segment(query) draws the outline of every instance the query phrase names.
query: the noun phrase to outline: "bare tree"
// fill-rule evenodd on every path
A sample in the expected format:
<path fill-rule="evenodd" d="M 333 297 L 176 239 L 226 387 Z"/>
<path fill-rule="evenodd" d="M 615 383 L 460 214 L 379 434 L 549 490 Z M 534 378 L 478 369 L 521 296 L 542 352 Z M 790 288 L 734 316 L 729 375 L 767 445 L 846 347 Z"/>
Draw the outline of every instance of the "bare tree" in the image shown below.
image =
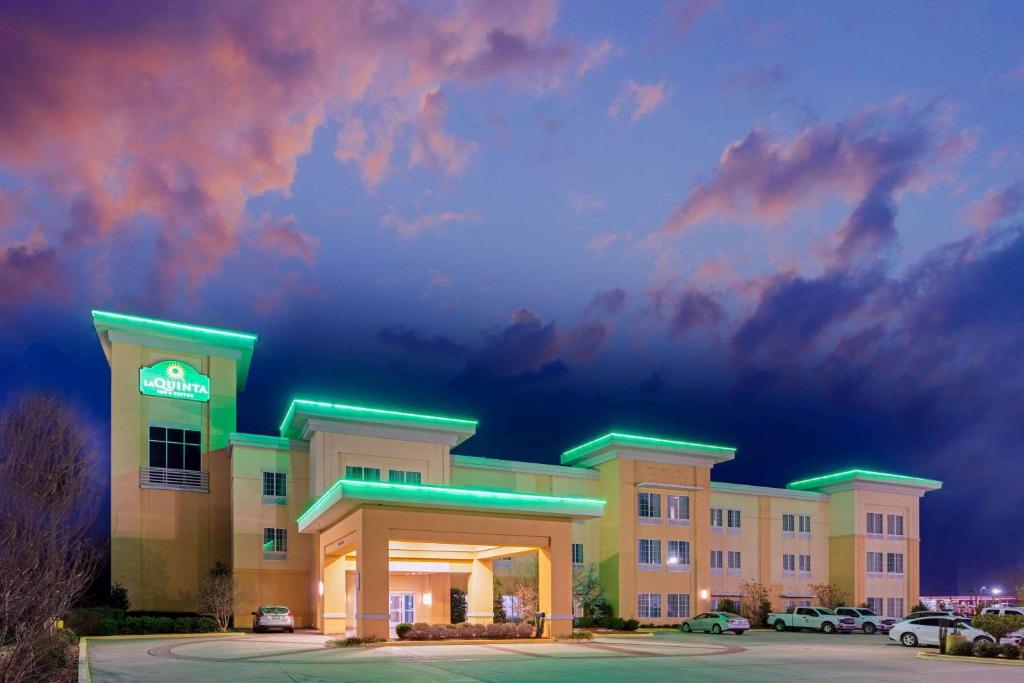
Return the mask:
<path fill-rule="evenodd" d="M 741 595 L 740 602 L 742 614 L 750 621 L 752 626 L 757 627 L 765 626 L 767 620 L 767 615 L 770 611 L 771 606 L 768 587 L 764 584 L 753 579 L 744 579 L 739 585 Z"/>
<path fill-rule="evenodd" d="M 66 647 L 55 635 L 54 622 L 63 617 L 85 591 L 96 571 L 99 553 L 87 534 L 98 508 L 97 488 L 90 483 L 90 467 L 95 458 L 86 427 L 63 401 L 54 395 L 31 393 L 11 402 L 0 414 L 0 643 L 4 650 L 0 663 L 0 681 L 47 680 L 55 663 L 55 649 Z"/>
<path fill-rule="evenodd" d="M 822 606 L 832 609 L 844 605 L 847 599 L 847 593 L 837 585 L 829 583 L 823 584 L 812 584 L 808 587 L 815 595 Z"/>
<path fill-rule="evenodd" d="M 245 600 L 244 588 L 236 582 L 232 572 L 218 562 L 216 567 L 200 586 L 198 595 L 200 608 L 204 613 L 209 614 L 216 620 L 221 631 L 226 631 L 236 606 Z"/>

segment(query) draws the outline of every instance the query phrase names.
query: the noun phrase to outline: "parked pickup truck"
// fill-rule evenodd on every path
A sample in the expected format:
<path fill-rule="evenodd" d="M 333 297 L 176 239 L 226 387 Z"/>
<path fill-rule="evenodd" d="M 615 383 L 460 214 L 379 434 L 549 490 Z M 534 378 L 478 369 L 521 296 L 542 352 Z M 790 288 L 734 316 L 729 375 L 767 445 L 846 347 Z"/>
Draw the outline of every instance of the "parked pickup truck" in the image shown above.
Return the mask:
<path fill-rule="evenodd" d="M 783 613 L 769 613 L 767 622 L 777 631 L 812 629 L 825 633 L 850 632 L 857 628 L 856 620 L 850 617 L 841 616 L 824 607 L 794 607 Z"/>
<path fill-rule="evenodd" d="M 842 617 L 850 617 L 854 619 L 855 623 L 855 628 L 860 628 L 865 633 L 870 635 L 879 632 L 887 635 L 896 622 L 894 618 L 881 617 L 871 610 L 866 608 L 844 606 L 836 608 L 835 613 Z"/>

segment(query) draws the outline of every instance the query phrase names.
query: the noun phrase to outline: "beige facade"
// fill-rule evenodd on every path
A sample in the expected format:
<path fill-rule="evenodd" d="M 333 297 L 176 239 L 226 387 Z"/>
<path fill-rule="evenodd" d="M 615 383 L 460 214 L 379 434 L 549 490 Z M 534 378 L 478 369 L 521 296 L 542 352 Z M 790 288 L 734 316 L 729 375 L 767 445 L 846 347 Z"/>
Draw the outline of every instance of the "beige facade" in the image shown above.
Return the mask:
<path fill-rule="evenodd" d="M 919 498 L 939 482 L 858 470 L 797 482 L 784 489 L 713 482 L 714 465 L 736 457 L 732 448 L 625 434 L 610 434 L 563 453 L 560 466 L 451 454 L 475 432 L 475 421 L 308 400 L 293 400 L 275 437 L 235 432 L 236 391 L 244 387 L 255 336 L 95 311 L 95 325 L 111 367 L 112 579 L 125 584 L 137 609 L 194 610 L 199 585 L 218 563 L 233 570 L 242 592 L 234 623 L 245 627 L 258 604 L 287 604 L 300 627 L 386 637 L 399 621 L 448 622 L 452 588 L 468 593 L 468 621 L 490 622 L 496 601 L 518 610 L 510 587 L 524 579 L 535 584 L 549 634 L 565 633 L 573 627 L 573 573 L 594 569 L 616 614 L 646 623 L 672 623 L 738 596 L 745 579 L 764 583 L 776 609 L 816 600 L 810 585 L 832 582 L 848 593 L 850 605 L 872 600 L 881 613 L 901 613 L 918 599 Z M 209 396 L 164 396 L 142 390 L 142 370 L 166 361 L 187 366 L 209 380 Z M 178 439 L 201 450 L 201 460 L 178 461 Z"/>

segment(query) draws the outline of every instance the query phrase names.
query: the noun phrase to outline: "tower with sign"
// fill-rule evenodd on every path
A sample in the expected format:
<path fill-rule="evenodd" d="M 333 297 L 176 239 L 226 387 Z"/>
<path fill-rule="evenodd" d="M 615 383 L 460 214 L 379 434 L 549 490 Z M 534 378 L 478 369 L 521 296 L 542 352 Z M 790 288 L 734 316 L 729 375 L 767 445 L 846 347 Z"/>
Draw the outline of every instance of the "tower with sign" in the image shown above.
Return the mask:
<path fill-rule="evenodd" d="M 133 608 L 152 610 L 194 610 L 197 587 L 217 564 L 231 565 L 230 470 L 227 455 L 228 437 L 236 428 L 236 394 L 244 387 L 257 337 L 241 332 L 176 323 L 104 311 L 93 311 L 93 322 L 111 370 L 111 580 L 126 585 Z"/>

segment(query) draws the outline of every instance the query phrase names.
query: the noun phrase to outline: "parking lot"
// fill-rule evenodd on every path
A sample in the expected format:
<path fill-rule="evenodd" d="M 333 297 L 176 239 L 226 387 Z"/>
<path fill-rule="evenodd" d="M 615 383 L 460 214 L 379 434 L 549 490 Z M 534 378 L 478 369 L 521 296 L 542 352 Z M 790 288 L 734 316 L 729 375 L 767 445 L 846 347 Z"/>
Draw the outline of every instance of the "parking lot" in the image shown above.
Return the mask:
<path fill-rule="evenodd" d="M 648 677 L 727 681 L 933 681 L 940 676 L 967 680 L 1020 681 L 1023 669 L 970 662 L 925 661 L 915 657 L 917 650 L 893 644 L 886 636 L 861 634 L 777 633 L 770 631 L 750 631 L 741 636 L 660 632 L 649 638 L 598 638 L 588 643 L 436 645 L 409 645 L 371 648 L 326 649 L 323 637 L 312 633 L 248 635 L 240 637 L 119 640 L 90 640 L 89 650 L 93 680 L 98 683 L 136 681 L 313 681 L 436 681 L 440 682 L 579 681 L 595 682 L 633 680 Z"/>

